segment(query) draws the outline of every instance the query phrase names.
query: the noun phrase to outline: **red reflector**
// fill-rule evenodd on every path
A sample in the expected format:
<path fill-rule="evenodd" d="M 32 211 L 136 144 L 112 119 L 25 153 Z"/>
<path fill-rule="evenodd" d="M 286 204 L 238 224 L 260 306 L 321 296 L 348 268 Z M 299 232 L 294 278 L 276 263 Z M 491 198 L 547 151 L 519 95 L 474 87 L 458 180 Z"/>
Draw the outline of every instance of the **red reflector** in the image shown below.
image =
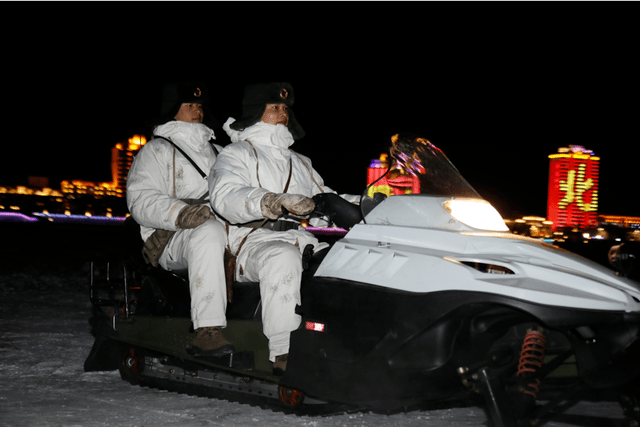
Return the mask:
<path fill-rule="evenodd" d="M 305 328 L 308 330 L 323 332 L 324 330 L 325 325 L 323 323 L 313 322 L 306 322 L 306 324 Z"/>

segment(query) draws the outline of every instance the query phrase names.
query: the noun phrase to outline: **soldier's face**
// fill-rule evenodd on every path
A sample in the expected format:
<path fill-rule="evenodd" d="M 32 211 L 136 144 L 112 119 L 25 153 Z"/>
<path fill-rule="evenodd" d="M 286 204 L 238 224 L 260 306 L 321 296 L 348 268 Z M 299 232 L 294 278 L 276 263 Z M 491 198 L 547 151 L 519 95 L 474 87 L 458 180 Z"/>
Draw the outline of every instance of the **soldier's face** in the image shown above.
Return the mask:
<path fill-rule="evenodd" d="M 265 110 L 261 119 L 261 121 L 274 125 L 281 124 L 287 127 L 289 119 L 288 107 L 284 104 L 267 104 Z"/>
<path fill-rule="evenodd" d="M 203 118 L 204 114 L 202 104 L 192 103 L 183 103 L 180 108 L 180 109 L 174 118 L 177 120 L 192 123 L 202 123 Z"/>

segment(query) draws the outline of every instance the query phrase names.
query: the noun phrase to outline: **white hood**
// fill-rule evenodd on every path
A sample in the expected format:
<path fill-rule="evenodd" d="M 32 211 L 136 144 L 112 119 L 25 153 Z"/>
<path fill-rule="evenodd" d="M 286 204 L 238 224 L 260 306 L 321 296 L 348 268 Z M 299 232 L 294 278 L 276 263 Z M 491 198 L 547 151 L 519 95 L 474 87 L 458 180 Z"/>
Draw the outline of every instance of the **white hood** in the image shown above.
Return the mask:
<path fill-rule="evenodd" d="M 281 149 L 287 149 L 295 142 L 287 126 L 281 125 L 274 125 L 262 122 L 261 121 L 243 130 L 239 131 L 231 129 L 229 125 L 236 121 L 230 117 L 223 126 L 223 128 L 229 136 L 232 142 L 248 140 L 253 144 L 266 145 Z"/>
<path fill-rule="evenodd" d="M 154 135 L 159 135 L 173 140 L 175 138 L 185 143 L 196 151 L 200 151 L 204 148 L 208 146 L 210 139 L 215 139 L 214 131 L 202 123 L 191 123 L 180 121 L 170 121 L 154 129 Z"/>

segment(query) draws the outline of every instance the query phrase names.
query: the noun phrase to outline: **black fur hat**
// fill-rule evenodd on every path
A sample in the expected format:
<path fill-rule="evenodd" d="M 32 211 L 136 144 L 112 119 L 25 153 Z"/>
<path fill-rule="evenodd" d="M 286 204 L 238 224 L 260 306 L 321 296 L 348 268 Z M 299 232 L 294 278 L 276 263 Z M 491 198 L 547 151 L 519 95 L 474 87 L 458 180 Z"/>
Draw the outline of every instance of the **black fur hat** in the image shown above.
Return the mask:
<path fill-rule="evenodd" d="M 163 90 L 161 110 L 160 116 L 147 122 L 150 127 L 154 127 L 168 122 L 174 119 L 183 103 L 195 103 L 202 104 L 204 113 L 203 124 L 212 129 L 221 127 L 220 123 L 212 114 L 208 107 L 209 97 L 209 92 L 205 84 L 200 82 L 177 82 L 164 85 Z"/>
<path fill-rule="evenodd" d="M 284 82 L 273 82 L 271 83 L 262 83 L 249 85 L 245 87 L 245 91 L 242 103 L 243 110 L 241 118 L 230 125 L 230 128 L 240 131 L 259 122 L 263 115 L 267 104 L 284 104 L 288 106 L 289 118 L 288 129 L 295 140 L 301 139 L 306 134 L 297 121 L 291 107 L 294 102 L 294 92 L 291 84 Z"/>

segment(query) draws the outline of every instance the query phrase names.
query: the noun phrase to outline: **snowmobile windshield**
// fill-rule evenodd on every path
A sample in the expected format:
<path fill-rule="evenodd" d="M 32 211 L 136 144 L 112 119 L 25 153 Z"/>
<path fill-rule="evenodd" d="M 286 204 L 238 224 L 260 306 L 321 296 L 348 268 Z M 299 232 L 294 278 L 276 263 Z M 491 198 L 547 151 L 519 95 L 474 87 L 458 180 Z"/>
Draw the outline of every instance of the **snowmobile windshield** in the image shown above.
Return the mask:
<path fill-rule="evenodd" d="M 363 206 L 371 200 L 371 205 L 376 207 L 364 216 L 368 224 L 384 224 L 461 230 L 461 223 L 469 230 L 504 231 L 508 230 L 499 213 L 475 191 L 472 187 L 461 175 L 441 150 L 424 138 L 406 134 L 393 136 L 390 153 L 392 160 L 389 172 L 369 187 L 368 194 L 371 199 L 363 199 Z M 374 193 L 381 193 L 385 196 L 394 196 L 381 199 Z"/>
<path fill-rule="evenodd" d="M 393 160 L 386 181 L 390 195 L 411 194 L 423 194 L 439 196 L 449 196 L 471 198 L 482 198 L 464 178 L 449 160 L 443 151 L 427 140 L 423 138 L 411 135 L 393 135 L 390 153 Z"/>

